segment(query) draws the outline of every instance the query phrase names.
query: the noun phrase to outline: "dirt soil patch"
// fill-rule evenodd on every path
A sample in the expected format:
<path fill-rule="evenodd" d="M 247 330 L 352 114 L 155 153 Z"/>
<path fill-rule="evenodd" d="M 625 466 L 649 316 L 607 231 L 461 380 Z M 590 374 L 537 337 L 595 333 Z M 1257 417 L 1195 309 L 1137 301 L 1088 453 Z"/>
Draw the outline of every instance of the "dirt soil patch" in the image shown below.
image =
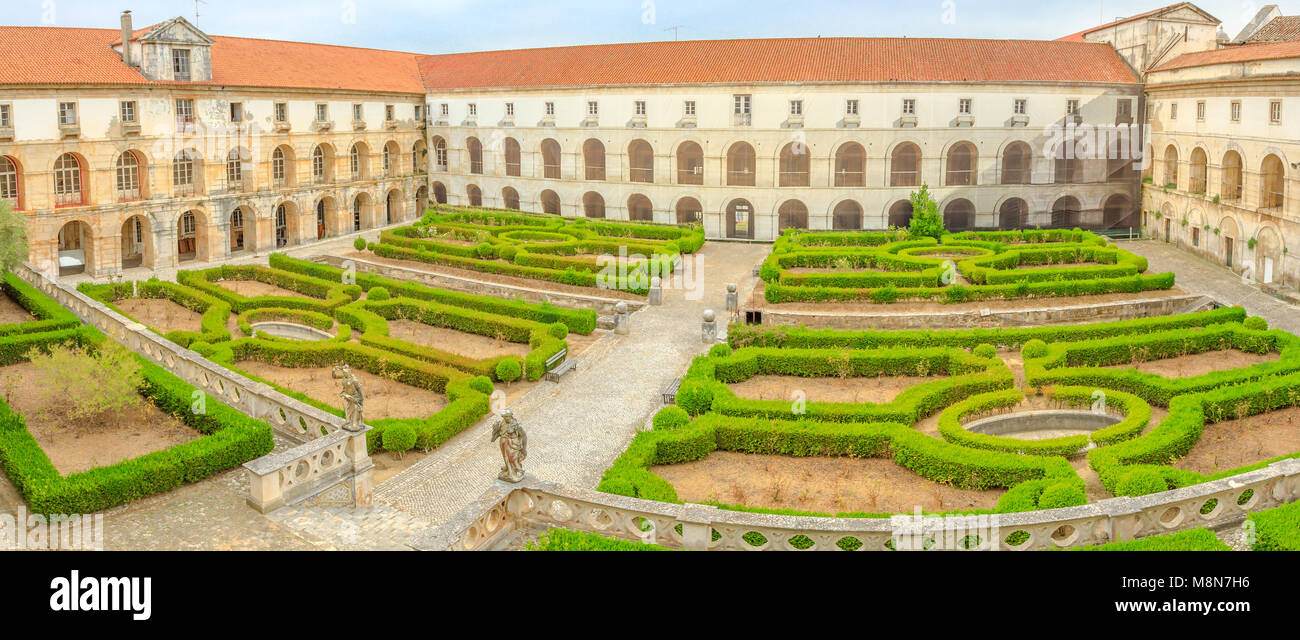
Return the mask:
<path fill-rule="evenodd" d="M 529 354 L 531 350 L 527 344 L 520 344 L 440 327 L 436 327 L 419 322 L 407 320 L 389 320 L 389 337 L 396 339 L 475 359 L 484 359 L 501 356 L 516 356 L 521 358 Z"/>
<path fill-rule="evenodd" d="M 115 423 L 109 426 L 89 428 L 59 426 L 47 411 L 52 405 L 42 391 L 47 386 L 45 373 L 30 363 L 21 363 L 0 369 L 0 375 L 6 388 L 7 401 L 14 410 L 24 416 L 28 428 L 61 475 L 66 475 L 117 463 L 197 439 L 202 435 L 145 400 L 138 409 L 129 410 Z"/>
<path fill-rule="evenodd" d="M 873 513 L 911 513 L 917 505 L 927 512 L 973 509 L 993 509 L 1004 490 L 975 491 L 958 489 L 932 482 L 887 459 L 801 458 L 741 454 L 732 452 L 715 452 L 701 461 L 652 467 L 652 472 L 672 483 L 681 499 L 687 502 L 716 502 L 754 507 L 788 509 L 826 513 L 860 512 Z"/>
<path fill-rule="evenodd" d="M 274 285 L 255 280 L 222 280 L 215 283 L 222 287 L 244 297 L 249 298 L 264 296 L 315 299 L 297 292 Z"/>
<path fill-rule="evenodd" d="M 1135 369 L 1141 372 L 1158 375 L 1168 378 L 1194 377 L 1216 371 L 1225 371 L 1243 368 L 1258 364 L 1277 361 L 1280 357 L 1278 353 L 1256 354 L 1233 350 L 1224 350 L 1140 363 L 1105 367 L 1111 369 Z"/>
<path fill-rule="evenodd" d="M 410 269 L 417 271 L 529 289 L 644 302 L 646 297 L 622 291 L 570 285 L 546 280 L 523 278 L 482 272 L 411 260 L 400 260 L 384 258 L 368 252 L 353 251 L 342 254 L 343 257 Z M 401 276 L 388 276 L 401 279 Z"/>
<path fill-rule="evenodd" d="M 352 372 L 358 379 L 365 394 L 365 417 L 367 421 L 391 418 L 424 418 L 443 409 L 447 403 L 445 396 L 436 392 L 400 383 L 353 367 Z M 236 368 L 257 377 L 303 394 L 337 409 L 343 409 L 344 405 L 340 396 L 340 382 L 332 378 L 332 368 L 326 367 L 312 368 L 287 368 L 250 360 L 237 362 Z"/>
<path fill-rule="evenodd" d="M 1237 420 L 1230 420 L 1206 426 L 1201 438 L 1188 455 L 1175 464 L 1178 468 L 1209 474 L 1240 467 L 1300 452 L 1300 409 L 1290 408 Z"/>
<path fill-rule="evenodd" d="M 201 332 L 202 315 L 184 307 L 168 299 L 128 298 L 112 303 L 127 316 L 163 334 L 175 331 Z"/>
<path fill-rule="evenodd" d="M 1007 300 L 988 300 L 968 303 L 950 304 L 917 301 L 886 304 L 876 304 L 868 301 L 844 303 L 794 303 L 770 304 L 764 298 L 765 283 L 760 280 L 744 308 L 752 310 L 770 310 L 774 312 L 788 312 L 832 315 L 933 313 L 950 312 L 978 312 L 986 308 L 994 312 L 1059 307 L 1078 307 L 1143 300 L 1155 300 L 1175 297 L 1186 296 L 1187 292 L 1178 288 L 1142 292 L 1070 297 L 1053 297 Z"/>
<path fill-rule="evenodd" d="M 37 320 L 33 315 L 6 294 L 0 293 L 0 325 L 4 325 L 17 324 Z"/>
<path fill-rule="evenodd" d="M 793 401 L 795 391 L 803 391 L 808 402 L 855 403 L 883 404 L 891 402 L 902 392 L 916 385 L 942 379 L 942 377 L 891 377 L 885 376 L 874 378 L 810 378 L 791 376 L 755 376 L 743 382 L 727 385 L 737 396 L 748 399 Z"/>

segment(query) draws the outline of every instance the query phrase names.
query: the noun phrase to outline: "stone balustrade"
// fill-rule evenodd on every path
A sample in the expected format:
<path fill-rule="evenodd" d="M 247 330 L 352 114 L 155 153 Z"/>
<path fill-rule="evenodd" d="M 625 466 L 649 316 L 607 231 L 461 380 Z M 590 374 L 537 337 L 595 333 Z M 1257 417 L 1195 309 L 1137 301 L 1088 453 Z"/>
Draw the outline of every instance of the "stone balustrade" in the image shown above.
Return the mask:
<path fill-rule="evenodd" d="M 367 453 L 365 431 L 355 432 L 341 430 L 280 453 L 274 453 L 244 464 L 250 481 L 249 505 L 263 513 L 310 498 L 317 498 L 321 502 L 343 506 L 370 507 L 373 501 L 373 464 Z"/>
<path fill-rule="evenodd" d="M 407 544 L 419 550 L 485 550 L 498 548 L 518 530 L 554 527 L 592 532 L 606 536 L 690 550 L 838 550 L 847 538 L 857 543 L 848 546 L 862 550 L 912 549 L 1035 550 L 1077 547 L 1129 540 L 1200 527 L 1217 527 L 1241 522 L 1246 515 L 1300 500 L 1300 460 L 1285 460 L 1249 473 L 1139 498 L 1116 498 L 1078 507 L 1021 513 L 958 517 L 830 518 L 785 516 L 722 510 L 711 506 L 658 502 L 565 487 L 527 476 L 520 484 L 497 482 L 486 494 L 444 524 L 413 537 Z"/>

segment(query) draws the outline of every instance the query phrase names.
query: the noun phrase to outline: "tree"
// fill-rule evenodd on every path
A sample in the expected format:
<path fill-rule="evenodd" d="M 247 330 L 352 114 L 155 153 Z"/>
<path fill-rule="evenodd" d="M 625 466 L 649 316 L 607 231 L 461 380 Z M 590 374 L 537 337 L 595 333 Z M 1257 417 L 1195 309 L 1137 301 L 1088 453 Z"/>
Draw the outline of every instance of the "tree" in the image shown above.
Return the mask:
<path fill-rule="evenodd" d="M 143 399 L 138 390 L 142 382 L 142 365 L 133 353 L 114 342 L 105 341 L 90 351 L 77 346 L 57 345 L 49 347 L 48 353 L 35 349 L 27 355 L 32 364 L 45 375 L 43 392 L 54 418 L 64 426 L 80 425 L 92 427 L 102 427 L 117 423 L 127 410 L 143 408 Z"/>
<path fill-rule="evenodd" d="M 946 232 L 943 216 L 939 213 L 937 204 L 930 195 L 928 191 L 928 185 L 922 185 L 920 190 L 911 194 L 910 198 L 913 211 L 909 229 L 911 237 L 932 237 L 939 240 Z"/>
<path fill-rule="evenodd" d="M 27 260 L 29 254 L 26 224 L 26 216 L 12 210 L 7 200 L 0 200 L 0 272 L 8 273 L 15 267 Z"/>

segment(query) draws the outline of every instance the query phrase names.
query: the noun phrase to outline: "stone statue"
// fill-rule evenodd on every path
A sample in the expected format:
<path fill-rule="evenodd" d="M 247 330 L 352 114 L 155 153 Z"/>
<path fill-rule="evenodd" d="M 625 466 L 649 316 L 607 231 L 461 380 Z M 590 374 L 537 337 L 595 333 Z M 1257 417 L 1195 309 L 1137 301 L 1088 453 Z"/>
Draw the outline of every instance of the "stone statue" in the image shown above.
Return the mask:
<path fill-rule="evenodd" d="M 504 461 L 504 465 L 498 478 L 503 481 L 514 483 L 521 482 L 525 474 L 522 465 L 527 455 L 527 437 L 525 431 L 509 409 L 502 413 L 502 417 L 493 427 L 491 441 L 498 441 Z"/>
<path fill-rule="evenodd" d="M 339 395 L 345 400 L 345 415 L 346 423 L 343 428 L 351 432 L 359 432 L 364 430 L 363 408 L 364 404 L 364 394 L 359 381 L 351 372 L 349 365 L 345 363 L 334 367 L 331 377 L 342 380 L 342 390 Z"/>

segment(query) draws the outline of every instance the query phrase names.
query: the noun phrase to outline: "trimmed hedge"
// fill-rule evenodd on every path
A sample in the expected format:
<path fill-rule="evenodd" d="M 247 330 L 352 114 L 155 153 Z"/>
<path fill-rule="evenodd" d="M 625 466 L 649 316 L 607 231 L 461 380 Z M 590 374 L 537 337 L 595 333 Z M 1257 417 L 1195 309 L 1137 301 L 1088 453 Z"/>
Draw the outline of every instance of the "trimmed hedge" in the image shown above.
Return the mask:
<path fill-rule="evenodd" d="M 549 529 L 540 535 L 537 541 L 526 543 L 525 551 L 591 551 L 598 552 L 621 551 L 670 551 L 662 546 L 607 537 L 592 533 L 561 529 Z"/>
<path fill-rule="evenodd" d="M 1232 551 L 1232 548 L 1218 538 L 1214 532 L 1204 527 L 1175 533 L 1158 535 L 1136 540 L 1109 543 L 1100 545 L 1071 548 L 1070 551 L 1177 551 Z"/>
<path fill-rule="evenodd" d="M 196 342 L 219 342 L 228 340 L 232 337 L 226 326 L 233 307 L 226 301 L 190 287 L 155 279 L 147 281 L 97 285 L 83 282 L 77 289 L 87 296 L 104 303 L 122 315 L 131 317 L 116 306 L 116 302 L 134 297 L 149 299 L 165 299 L 191 311 L 201 314 L 200 332 L 175 330 L 160 335 L 185 348 Z"/>
<path fill-rule="evenodd" d="M 1247 518 L 1255 525 L 1255 540 L 1252 549 L 1258 551 L 1300 551 L 1300 502 L 1294 502 L 1287 505 L 1252 514 Z"/>
<path fill-rule="evenodd" d="M 276 268 L 254 265 L 234 266 L 227 265 L 202 271 L 180 271 L 177 275 L 178 283 L 197 289 L 229 304 L 234 311 L 238 313 L 258 308 L 277 308 L 315 311 L 328 314 L 336 308 L 361 298 L 362 290 L 359 286 L 333 282 Z M 252 280 L 272 285 L 301 294 L 307 298 L 284 296 L 269 296 L 245 297 L 217 284 L 220 280 Z"/>

